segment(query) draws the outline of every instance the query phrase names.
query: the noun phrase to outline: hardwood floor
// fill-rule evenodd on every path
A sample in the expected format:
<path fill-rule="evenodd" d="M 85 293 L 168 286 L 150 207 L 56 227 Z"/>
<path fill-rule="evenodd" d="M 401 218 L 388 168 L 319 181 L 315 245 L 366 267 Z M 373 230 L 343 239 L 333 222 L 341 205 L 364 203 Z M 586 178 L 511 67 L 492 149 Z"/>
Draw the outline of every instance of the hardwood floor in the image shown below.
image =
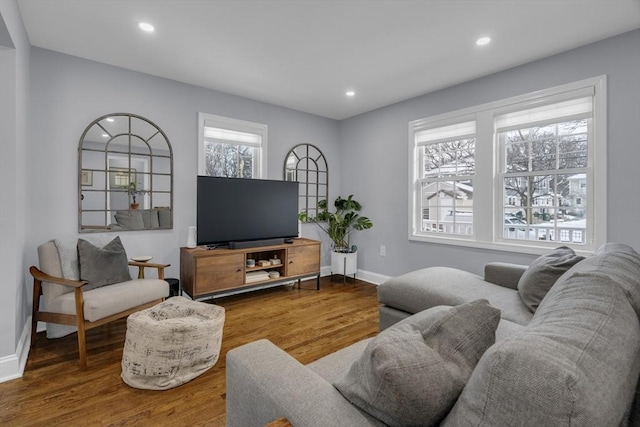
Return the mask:
<path fill-rule="evenodd" d="M 0 385 L 0 424 L 12 426 L 94 425 L 99 426 L 225 426 L 225 357 L 228 350 L 258 339 L 267 338 L 305 364 L 366 337 L 374 336 L 378 330 L 378 305 L 375 285 L 351 280 L 345 285 L 336 275 L 334 283 L 328 278 L 322 278 L 320 291 L 315 291 L 315 280 L 303 282 L 301 288 L 284 286 L 218 299 L 214 302 L 227 310 L 220 358 L 214 367 L 199 377 L 179 387 L 164 391 L 137 390 L 124 384 L 120 378 L 122 350 L 126 331 L 126 318 L 87 332 L 88 370 L 83 372 L 79 369 L 76 334 L 50 341 L 42 333 L 38 334 L 36 346 L 31 348 L 23 377 Z"/>

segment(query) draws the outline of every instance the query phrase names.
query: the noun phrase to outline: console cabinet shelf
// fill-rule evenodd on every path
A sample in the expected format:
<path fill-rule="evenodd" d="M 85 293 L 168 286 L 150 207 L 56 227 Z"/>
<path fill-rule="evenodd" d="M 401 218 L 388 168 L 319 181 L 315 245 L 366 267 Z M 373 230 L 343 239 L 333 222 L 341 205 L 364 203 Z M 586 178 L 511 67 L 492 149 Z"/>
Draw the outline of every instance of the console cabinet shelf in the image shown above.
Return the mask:
<path fill-rule="evenodd" d="M 315 276 L 319 288 L 320 268 L 320 241 L 302 238 L 293 239 L 293 244 L 287 244 L 241 249 L 208 249 L 204 247 L 190 248 L 182 247 L 180 255 L 180 277 L 182 288 L 191 298 L 196 299 L 232 291 L 238 289 L 249 288 L 266 284 L 283 282 Z M 257 281 L 247 278 L 247 273 L 255 272 L 278 272 L 278 277 L 265 278 Z M 279 264 L 259 265 L 259 261 L 263 260 L 268 261 L 275 259 L 281 260 Z M 253 267 L 247 267 L 247 259 L 253 259 L 257 264 Z"/>

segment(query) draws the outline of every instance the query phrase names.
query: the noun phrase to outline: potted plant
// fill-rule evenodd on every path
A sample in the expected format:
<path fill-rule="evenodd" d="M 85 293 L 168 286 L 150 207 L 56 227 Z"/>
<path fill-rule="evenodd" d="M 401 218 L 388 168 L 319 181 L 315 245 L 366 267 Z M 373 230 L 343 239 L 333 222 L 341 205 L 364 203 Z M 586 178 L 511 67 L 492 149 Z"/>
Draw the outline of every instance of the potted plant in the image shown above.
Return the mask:
<path fill-rule="evenodd" d="M 313 222 L 328 235 L 332 242 L 331 263 L 332 272 L 340 273 L 346 276 L 357 273 L 357 245 L 350 245 L 350 233 L 354 230 L 365 230 L 373 227 L 373 223 L 368 217 L 362 216 L 358 213 L 362 207 L 360 203 L 353 199 L 353 194 L 344 199 L 338 195 L 334 203 L 335 212 L 329 212 L 327 200 L 322 200 L 318 202 L 319 214 L 314 218 L 309 218 L 306 212 L 301 212 L 299 215 L 300 220 L 304 222 Z"/>
<path fill-rule="evenodd" d="M 128 192 L 128 193 L 132 198 L 132 202 L 129 207 L 133 210 L 138 209 L 139 205 L 136 200 L 137 195 L 141 194 L 145 194 L 147 192 L 144 190 L 137 190 L 137 185 L 135 181 L 130 182 Z"/>

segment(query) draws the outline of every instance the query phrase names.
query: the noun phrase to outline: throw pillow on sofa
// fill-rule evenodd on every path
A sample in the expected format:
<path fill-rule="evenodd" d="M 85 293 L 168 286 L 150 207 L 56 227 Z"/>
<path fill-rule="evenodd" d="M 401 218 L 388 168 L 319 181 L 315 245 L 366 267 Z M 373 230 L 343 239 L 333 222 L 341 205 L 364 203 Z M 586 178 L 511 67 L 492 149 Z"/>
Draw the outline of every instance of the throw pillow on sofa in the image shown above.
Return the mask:
<path fill-rule="evenodd" d="M 79 239 L 77 244 L 80 274 L 80 279 L 89 282 L 83 289 L 87 290 L 99 287 L 131 280 L 126 252 L 119 237 L 117 237 L 102 248 L 98 247 L 83 239 Z"/>
<path fill-rule="evenodd" d="M 517 287 L 522 300 L 530 311 L 535 313 L 540 303 L 547 293 L 559 278 L 567 271 L 576 264 L 585 258 L 578 255 L 569 247 L 563 246 L 557 248 L 546 254 L 540 256 L 530 265 L 520 278 Z"/>
<path fill-rule="evenodd" d="M 478 300 L 455 307 L 434 307 L 416 314 L 382 332 L 369 343 L 362 355 L 353 365 L 345 377 L 333 384 L 349 401 L 386 424 L 393 426 L 420 425 L 437 425 L 446 415 L 453 406 L 481 356 L 495 341 L 495 331 L 500 319 L 500 310 L 490 306 L 486 300 Z"/>

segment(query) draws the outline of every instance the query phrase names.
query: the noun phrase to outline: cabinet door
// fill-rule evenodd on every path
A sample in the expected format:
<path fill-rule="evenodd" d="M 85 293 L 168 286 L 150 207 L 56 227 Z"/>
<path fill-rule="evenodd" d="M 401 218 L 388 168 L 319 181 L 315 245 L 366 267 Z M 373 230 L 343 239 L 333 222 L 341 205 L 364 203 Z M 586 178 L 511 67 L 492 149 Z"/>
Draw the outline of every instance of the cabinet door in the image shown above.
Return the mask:
<path fill-rule="evenodd" d="M 307 274 L 318 273 L 320 269 L 320 244 L 316 245 L 308 245 L 295 247 L 291 247 L 288 252 L 287 276 L 295 276 Z"/>
<path fill-rule="evenodd" d="M 202 294 L 241 287 L 244 283 L 244 269 L 245 257 L 243 253 L 206 257 L 201 257 L 197 259 L 196 288 L 196 294 Z"/>

